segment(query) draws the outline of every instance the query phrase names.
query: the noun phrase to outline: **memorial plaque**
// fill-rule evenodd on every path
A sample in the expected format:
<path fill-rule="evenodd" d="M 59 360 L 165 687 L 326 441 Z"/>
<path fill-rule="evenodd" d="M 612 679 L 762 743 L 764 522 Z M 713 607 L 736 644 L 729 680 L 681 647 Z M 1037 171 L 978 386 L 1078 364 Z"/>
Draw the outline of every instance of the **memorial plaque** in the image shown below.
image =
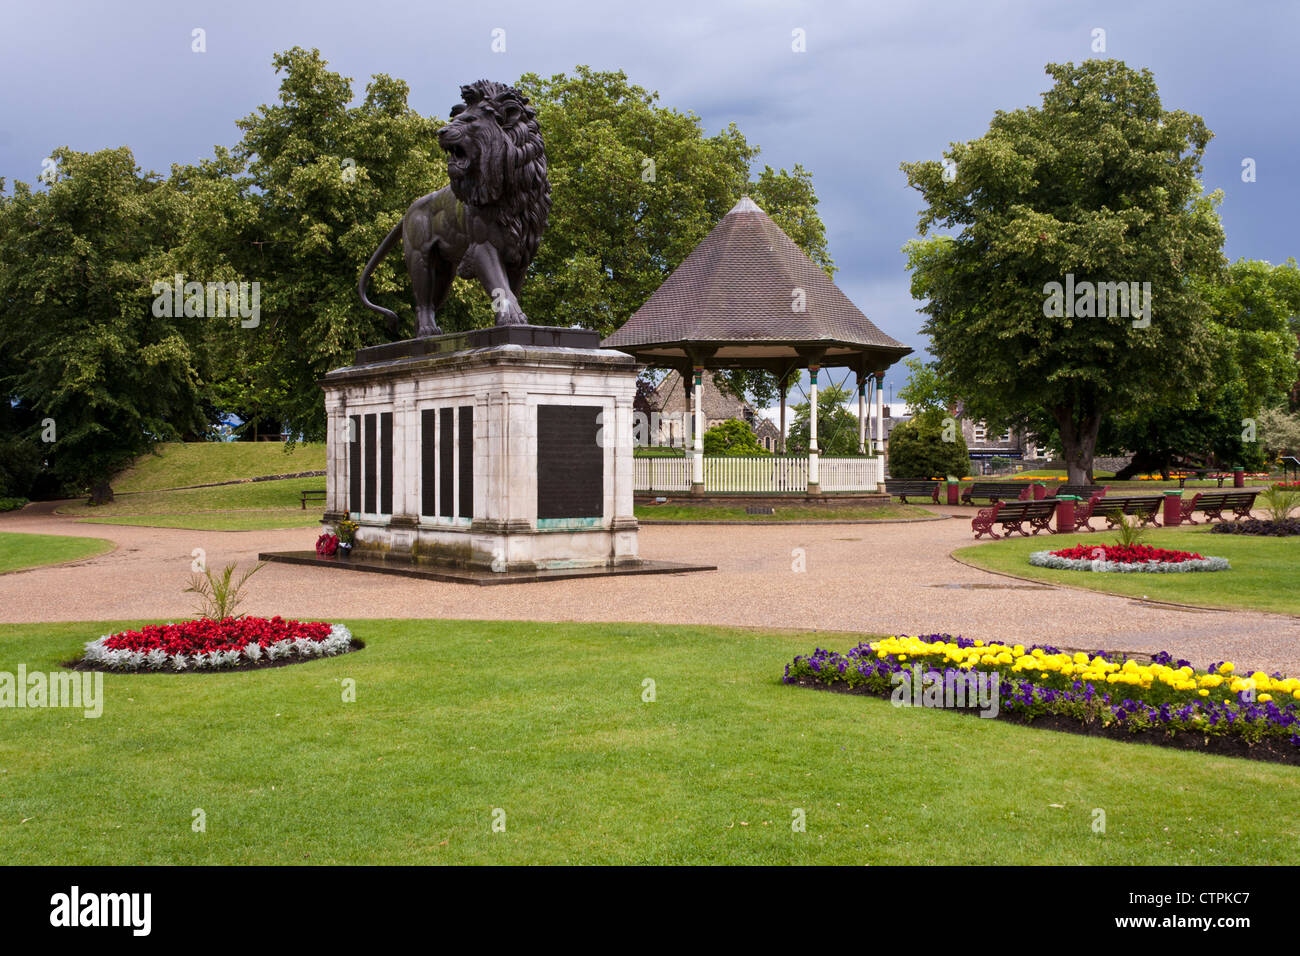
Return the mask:
<path fill-rule="evenodd" d="M 380 480 L 380 500 L 379 513 L 389 515 L 393 512 L 393 414 L 389 411 L 380 414 L 380 458 L 382 465 Z"/>
<path fill-rule="evenodd" d="M 377 430 L 376 415 L 370 414 L 364 416 L 364 441 L 363 448 L 365 465 L 364 474 L 364 501 L 366 513 L 373 514 L 378 513 L 377 492 Z"/>
<path fill-rule="evenodd" d="M 437 516 L 436 478 L 437 458 L 436 432 L 437 409 L 422 409 L 421 414 L 421 516 Z"/>
<path fill-rule="evenodd" d="M 459 453 L 459 501 L 458 516 L 465 518 L 473 518 L 473 490 L 474 410 L 473 406 L 462 406 L 459 410 L 459 433 L 458 437 Z"/>
<path fill-rule="evenodd" d="M 604 450 L 597 441 L 602 406 L 581 406 L 542 404 L 537 407 L 537 514 L 539 519 L 604 517 Z"/>
<path fill-rule="evenodd" d="M 349 417 L 350 426 L 349 431 L 348 453 L 349 459 L 349 484 L 348 509 L 350 513 L 357 514 L 361 511 L 362 501 L 362 474 L 361 435 L 361 416 L 355 415 Z"/>
<path fill-rule="evenodd" d="M 439 454 L 439 516 L 451 517 L 455 514 L 454 501 L 455 486 L 454 463 L 454 408 L 447 407 L 439 410 L 438 436 Z"/>

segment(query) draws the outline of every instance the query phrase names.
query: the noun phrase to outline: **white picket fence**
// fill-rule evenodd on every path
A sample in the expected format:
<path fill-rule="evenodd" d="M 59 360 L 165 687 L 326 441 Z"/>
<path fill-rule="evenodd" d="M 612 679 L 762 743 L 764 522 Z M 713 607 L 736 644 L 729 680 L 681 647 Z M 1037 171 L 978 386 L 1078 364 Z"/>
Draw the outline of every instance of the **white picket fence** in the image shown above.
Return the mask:
<path fill-rule="evenodd" d="M 634 458 L 634 492 L 681 492 L 690 490 L 691 482 L 691 463 L 689 458 Z"/>
<path fill-rule="evenodd" d="M 858 491 L 876 491 L 883 478 L 883 459 L 878 456 L 871 458 L 819 458 L 819 475 L 821 490 L 831 492 Z"/>
<path fill-rule="evenodd" d="M 707 457 L 703 460 L 705 492 L 732 493 L 797 493 L 806 491 L 808 482 L 808 458 L 756 456 L 752 457 Z M 819 459 L 819 477 L 822 490 L 835 492 L 854 491 L 875 492 L 883 479 L 881 458 L 823 458 Z M 634 490 L 641 493 L 656 492 L 685 492 L 691 489 L 691 458 L 634 458 Z"/>

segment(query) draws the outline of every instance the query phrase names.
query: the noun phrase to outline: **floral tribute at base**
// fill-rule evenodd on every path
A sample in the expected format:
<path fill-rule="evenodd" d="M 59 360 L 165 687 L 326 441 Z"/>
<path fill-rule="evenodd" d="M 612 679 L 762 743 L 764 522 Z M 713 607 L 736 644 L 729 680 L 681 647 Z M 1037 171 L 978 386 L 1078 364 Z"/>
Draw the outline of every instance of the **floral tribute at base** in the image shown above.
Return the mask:
<path fill-rule="evenodd" d="M 1070 548 L 1032 552 L 1028 558 L 1031 565 L 1055 569 L 1118 573 L 1182 573 L 1198 571 L 1218 571 L 1231 569 L 1227 559 L 1216 557 L 1205 557 L 1198 553 L 1158 548 L 1141 544 L 1117 545 L 1090 545 L 1082 543 Z"/>
<path fill-rule="evenodd" d="M 348 628 L 339 624 L 285 620 L 277 616 L 272 618 L 244 617 L 217 620 L 206 618 L 165 625 L 149 625 L 137 630 L 103 636 L 86 644 L 82 663 L 94 667 L 128 671 L 167 670 L 219 670 L 240 669 L 341 654 L 353 650 L 354 640 Z"/>
<path fill-rule="evenodd" d="M 1147 663 L 1105 651 L 1068 653 L 1047 645 L 991 644 L 946 634 L 896 636 L 863 643 L 843 654 L 819 648 L 811 656 L 797 656 L 785 669 L 784 682 L 898 698 L 896 689 L 920 668 L 932 687 L 985 675 L 981 685 L 996 687 L 995 715 L 1027 722 L 1043 718 L 1054 727 L 1208 749 L 1264 759 L 1300 763 L 1300 680 L 1257 671 L 1240 677 L 1232 663 L 1221 662 L 1202 672 L 1162 651 Z"/>

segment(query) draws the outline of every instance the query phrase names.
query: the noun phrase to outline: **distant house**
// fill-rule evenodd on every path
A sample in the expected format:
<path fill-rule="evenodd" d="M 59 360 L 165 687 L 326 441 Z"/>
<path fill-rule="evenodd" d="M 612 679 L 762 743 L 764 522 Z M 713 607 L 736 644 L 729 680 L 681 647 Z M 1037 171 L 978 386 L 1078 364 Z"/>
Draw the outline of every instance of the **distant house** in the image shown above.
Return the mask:
<path fill-rule="evenodd" d="M 1046 446 L 1040 443 L 1029 433 L 1007 429 L 999 433 L 988 427 L 987 423 L 962 418 L 961 423 L 962 434 L 967 445 L 970 457 L 974 461 L 987 461 L 996 458 L 1003 458 L 1013 461 L 1043 460 L 1052 457 Z"/>
<path fill-rule="evenodd" d="M 646 404 L 650 414 L 650 444 L 685 446 L 693 441 L 693 421 L 680 374 L 674 370 L 668 373 L 661 383 L 646 395 Z M 705 371 L 702 385 L 702 405 L 705 430 L 733 419 L 744 421 L 753 429 L 761 446 L 769 451 L 778 451 L 780 443 L 779 430 L 771 421 L 760 415 L 750 403 L 718 387 L 712 373 Z"/>

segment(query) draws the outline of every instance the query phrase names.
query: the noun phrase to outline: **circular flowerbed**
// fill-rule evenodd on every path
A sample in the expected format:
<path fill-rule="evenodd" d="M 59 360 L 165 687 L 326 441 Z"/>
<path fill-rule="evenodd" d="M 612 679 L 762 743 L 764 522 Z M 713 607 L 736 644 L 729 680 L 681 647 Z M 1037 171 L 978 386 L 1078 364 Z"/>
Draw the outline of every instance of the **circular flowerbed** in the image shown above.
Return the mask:
<path fill-rule="evenodd" d="M 1227 570 L 1231 567 L 1226 559 L 1217 557 L 1205 557 L 1198 553 L 1158 548 L 1140 544 L 1124 545 L 1095 545 L 1079 544 L 1070 548 L 1030 553 L 1029 560 L 1030 565 L 1055 569 L 1121 573 L 1174 573 Z"/>
<path fill-rule="evenodd" d="M 145 626 L 141 629 L 103 636 L 85 645 L 85 655 L 77 664 L 88 669 L 130 671 L 242 670 L 341 654 L 362 647 L 344 625 L 281 619 L 278 615 L 272 618 L 244 617 L 217 620 L 205 618 L 174 624 Z"/>

